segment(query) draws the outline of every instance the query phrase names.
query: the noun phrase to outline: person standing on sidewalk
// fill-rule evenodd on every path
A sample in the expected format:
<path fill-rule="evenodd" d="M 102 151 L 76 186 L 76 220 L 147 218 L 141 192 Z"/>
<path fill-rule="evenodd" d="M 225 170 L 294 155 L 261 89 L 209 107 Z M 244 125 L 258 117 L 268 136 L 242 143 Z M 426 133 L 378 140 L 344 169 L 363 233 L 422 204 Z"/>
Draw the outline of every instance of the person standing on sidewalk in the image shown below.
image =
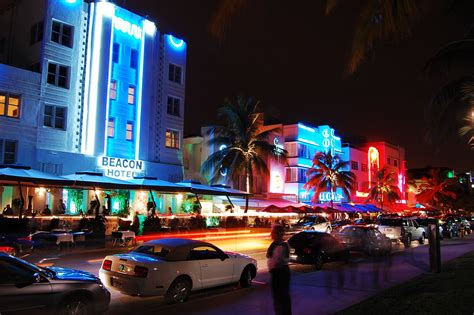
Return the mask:
<path fill-rule="evenodd" d="M 272 292 L 275 314 L 278 315 L 291 315 L 290 282 L 290 270 L 288 265 L 289 251 L 289 245 L 283 240 L 284 228 L 282 225 L 274 224 L 271 231 L 271 237 L 273 241 L 267 251 L 267 261 L 268 269 L 271 275 L 271 280 Z"/>

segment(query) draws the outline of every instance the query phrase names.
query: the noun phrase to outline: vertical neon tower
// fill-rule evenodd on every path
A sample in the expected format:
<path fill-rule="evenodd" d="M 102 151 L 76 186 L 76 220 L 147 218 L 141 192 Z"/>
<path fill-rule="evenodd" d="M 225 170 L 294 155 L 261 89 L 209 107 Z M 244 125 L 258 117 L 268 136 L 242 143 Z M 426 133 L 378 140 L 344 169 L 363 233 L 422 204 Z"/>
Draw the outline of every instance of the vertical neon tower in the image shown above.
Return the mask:
<path fill-rule="evenodd" d="M 368 150 L 368 176 L 369 188 L 371 188 L 372 184 L 372 172 L 378 170 L 380 166 L 379 159 L 379 151 L 374 147 L 370 147 Z"/>

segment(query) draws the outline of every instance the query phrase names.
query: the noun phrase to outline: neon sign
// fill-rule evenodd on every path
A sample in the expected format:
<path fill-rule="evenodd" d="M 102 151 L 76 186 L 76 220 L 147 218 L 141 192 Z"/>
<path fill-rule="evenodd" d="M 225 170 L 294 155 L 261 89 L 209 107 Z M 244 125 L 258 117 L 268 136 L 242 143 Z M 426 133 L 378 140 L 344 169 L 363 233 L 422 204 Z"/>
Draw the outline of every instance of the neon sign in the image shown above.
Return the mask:
<path fill-rule="evenodd" d="M 371 188 L 372 182 L 372 172 L 373 172 L 379 169 L 379 154 L 378 150 L 374 147 L 370 147 L 368 150 L 368 182 L 369 188 Z"/>
<path fill-rule="evenodd" d="M 270 186 L 270 191 L 275 193 L 282 192 L 283 190 L 283 178 L 281 174 L 279 172 L 273 171 L 272 173 L 271 171 Z"/>
<path fill-rule="evenodd" d="M 275 155 L 282 155 L 284 151 L 284 145 L 280 144 L 279 140 L 276 136 L 273 141 L 275 147 L 274 151 Z"/>
<path fill-rule="evenodd" d="M 223 175 L 223 177 L 227 176 L 228 172 L 228 169 L 221 166 L 220 167 L 220 171 L 219 171 L 222 177 Z M 227 148 L 227 145 L 223 144 L 219 147 L 219 151 L 221 151 Z"/>
<path fill-rule="evenodd" d="M 139 26 L 123 19 L 120 17 L 114 16 L 114 28 L 124 33 L 134 37 L 139 40 L 142 39 L 142 28 Z"/>
<path fill-rule="evenodd" d="M 322 144 L 326 153 L 330 151 L 331 149 L 331 154 L 334 155 L 334 151 L 341 151 L 340 147 L 340 143 L 337 143 L 342 139 L 339 137 L 335 136 L 335 130 L 326 126 L 327 127 L 323 127 L 321 134 L 323 138 L 322 140 Z"/>
<path fill-rule="evenodd" d="M 110 177 L 121 179 L 131 179 L 137 176 L 143 175 L 145 169 L 144 165 L 144 161 L 119 158 L 103 156 L 98 158 L 98 167 L 105 170 L 105 176 Z"/>
<path fill-rule="evenodd" d="M 176 48 L 182 48 L 184 44 L 184 40 L 180 39 L 177 38 L 171 35 L 168 35 L 168 39 L 171 45 Z"/>
<path fill-rule="evenodd" d="M 331 192 L 321 192 L 319 196 L 319 200 L 322 202 L 326 202 L 333 201 L 338 202 L 342 201 L 344 197 L 340 194 L 336 192 L 337 193 Z"/>

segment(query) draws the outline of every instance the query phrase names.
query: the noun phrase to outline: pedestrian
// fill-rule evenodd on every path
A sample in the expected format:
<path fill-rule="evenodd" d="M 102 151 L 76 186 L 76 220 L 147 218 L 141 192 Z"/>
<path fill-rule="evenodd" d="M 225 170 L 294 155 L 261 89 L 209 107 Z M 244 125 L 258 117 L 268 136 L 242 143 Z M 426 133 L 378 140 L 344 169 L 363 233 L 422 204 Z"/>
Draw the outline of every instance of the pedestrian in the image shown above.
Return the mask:
<path fill-rule="evenodd" d="M 271 232 L 271 237 L 273 241 L 267 251 L 267 261 L 268 269 L 271 275 L 271 281 L 273 301 L 275 313 L 277 315 L 291 315 L 291 299 L 289 290 L 290 288 L 290 270 L 288 265 L 289 251 L 290 251 L 289 246 L 283 239 L 284 233 L 284 226 L 277 224 L 273 224 Z"/>
<path fill-rule="evenodd" d="M 59 202 L 56 210 L 56 215 L 64 215 L 66 211 L 66 205 L 63 201 L 63 199 L 59 199 Z"/>
<path fill-rule="evenodd" d="M 3 215 L 13 215 L 13 210 L 10 205 L 11 204 L 7 204 L 5 208 L 3 210 Z"/>
<path fill-rule="evenodd" d="M 49 216 L 51 215 L 51 211 L 48 205 L 45 205 L 45 207 L 42 213 L 43 216 Z"/>

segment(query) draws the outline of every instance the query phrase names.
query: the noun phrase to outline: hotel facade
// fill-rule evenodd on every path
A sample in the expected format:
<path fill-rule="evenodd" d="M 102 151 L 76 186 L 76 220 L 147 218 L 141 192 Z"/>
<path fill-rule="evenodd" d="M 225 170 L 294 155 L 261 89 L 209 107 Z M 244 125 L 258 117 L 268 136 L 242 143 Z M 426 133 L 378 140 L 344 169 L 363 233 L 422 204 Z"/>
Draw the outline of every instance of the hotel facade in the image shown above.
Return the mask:
<path fill-rule="evenodd" d="M 183 41 L 169 34 L 162 34 L 153 22 L 107 1 L 59 0 L 17 0 L 0 13 L 0 165 L 21 165 L 56 175 L 66 175 L 81 171 L 98 171 L 107 176 L 122 179 L 130 179 L 138 175 L 145 175 L 168 181 L 176 182 L 183 179 L 182 144 L 184 113 L 187 44 Z M 63 189 L 36 189 L 24 193 L 33 198 L 33 208 L 40 211 L 47 205 L 54 207 L 60 199 L 66 201 L 69 214 L 86 209 L 92 196 L 90 191 L 77 206 Z M 17 186 L 0 186 L 0 203 L 3 207 L 19 195 Z M 157 197 L 157 203 L 162 212 L 168 206 L 178 209 L 176 198 Z M 148 197 L 144 194 L 139 209 L 145 208 Z M 137 200 L 131 191 L 130 200 Z"/>

